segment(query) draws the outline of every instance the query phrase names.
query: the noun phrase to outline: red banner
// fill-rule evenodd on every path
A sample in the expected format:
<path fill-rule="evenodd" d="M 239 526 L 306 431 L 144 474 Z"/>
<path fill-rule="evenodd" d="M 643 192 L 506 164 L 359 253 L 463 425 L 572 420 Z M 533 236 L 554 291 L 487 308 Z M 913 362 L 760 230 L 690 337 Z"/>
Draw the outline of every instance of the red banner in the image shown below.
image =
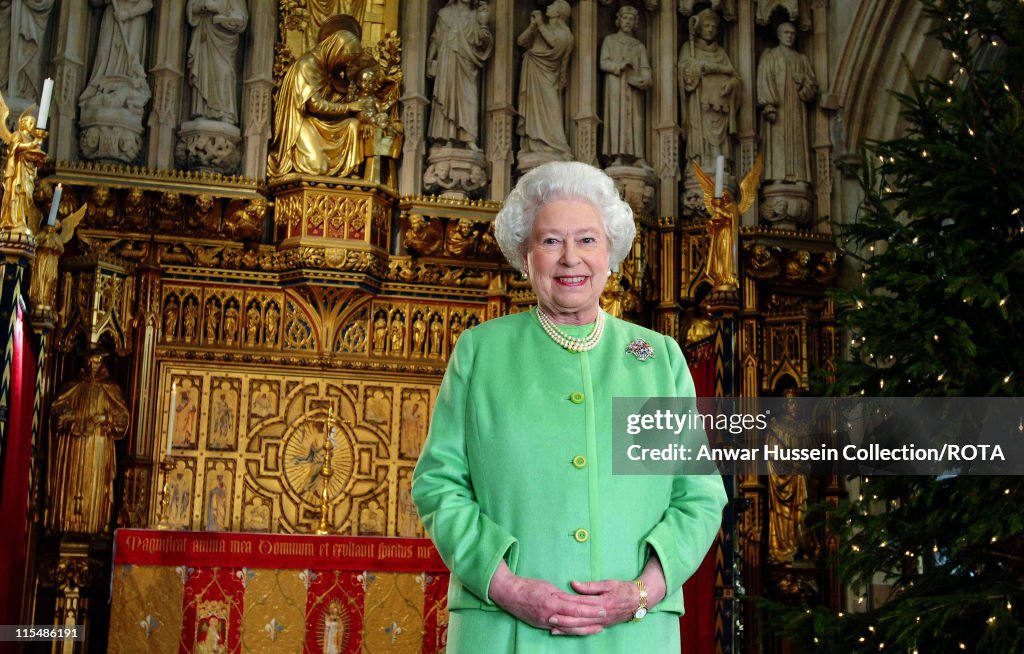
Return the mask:
<path fill-rule="evenodd" d="M 323 569 L 353 571 L 372 570 L 385 570 L 393 572 L 448 572 L 430 539 L 299 535 L 171 531 L 118 529 L 115 538 L 114 564 L 208 567 L 229 565 L 233 567 L 287 569 Z"/>

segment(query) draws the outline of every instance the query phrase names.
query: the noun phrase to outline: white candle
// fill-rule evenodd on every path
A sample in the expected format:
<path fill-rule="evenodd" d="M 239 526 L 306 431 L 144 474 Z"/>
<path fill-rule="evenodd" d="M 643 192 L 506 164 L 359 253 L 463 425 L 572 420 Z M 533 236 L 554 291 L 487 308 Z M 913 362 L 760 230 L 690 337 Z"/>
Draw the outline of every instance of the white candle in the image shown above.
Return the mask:
<path fill-rule="evenodd" d="M 47 124 L 51 100 L 54 86 L 54 81 L 50 78 L 46 78 L 44 82 L 37 121 L 37 127 L 40 129 L 45 129 Z"/>
<path fill-rule="evenodd" d="M 62 184 L 58 183 L 54 191 L 53 197 L 50 208 L 46 224 L 46 227 L 53 227 L 57 216 L 62 194 Z"/>
<path fill-rule="evenodd" d="M 172 383 L 172 390 L 169 407 L 169 412 L 168 427 L 166 443 L 166 456 L 170 457 L 172 452 L 172 448 L 174 433 L 176 406 L 176 381 Z"/>
<path fill-rule="evenodd" d="M 724 189 L 724 156 L 720 154 L 716 158 L 715 186 L 714 197 L 719 198 L 723 197 Z"/>

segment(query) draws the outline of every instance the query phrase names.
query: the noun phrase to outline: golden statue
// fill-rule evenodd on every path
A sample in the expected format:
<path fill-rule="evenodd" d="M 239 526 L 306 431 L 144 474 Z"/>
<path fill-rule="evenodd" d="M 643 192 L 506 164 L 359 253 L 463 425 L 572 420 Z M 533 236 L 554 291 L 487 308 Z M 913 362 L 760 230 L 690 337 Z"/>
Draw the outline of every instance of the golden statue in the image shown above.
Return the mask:
<path fill-rule="evenodd" d="M 740 185 L 740 201 L 738 206 L 727 189 L 721 198 L 715 198 L 715 181 L 701 169 L 696 160 L 693 161 L 693 169 L 703 191 L 704 204 L 709 213 L 708 228 L 710 242 L 705 276 L 711 281 L 713 290 L 722 291 L 736 290 L 739 285 L 737 270 L 737 262 L 738 230 L 740 217 L 755 202 L 763 160 L 759 155 L 752 168 L 744 177 Z"/>
<path fill-rule="evenodd" d="M 769 537 L 768 561 L 772 563 L 791 564 L 800 552 L 810 553 L 812 549 L 805 524 L 808 495 L 808 479 L 806 475 L 796 473 L 791 466 L 768 461 Z M 797 416 L 796 390 L 788 387 L 784 392 L 784 413 L 772 419 L 768 426 L 767 445 L 777 445 L 783 448 L 800 448 L 809 447 L 810 430 Z"/>
<path fill-rule="evenodd" d="M 46 154 L 40 147 L 47 132 L 36 128 L 36 119 L 33 113 L 35 105 L 31 106 L 22 113 L 18 121 L 18 127 L 13 133 L 6 128 L 9 109 L 0 93 L 0 137 L 7 146 L 7 154 L 2 185 L 4 193 L 0 210 L 0 229 L 26 231 L 29 224 L 39 225 L 41 215 L 33 200 L 33 195 L 38 168 L 46 161 Z"/>
<path fill-rule="evenodd" d="M 32 269 L 29 297 L 33 311 L 45 310 L 54 311 L 58 272 L 58 263 L 66 245 L 72 238 L 75 230 L 83 218 L 88 208 L 88 204 L 84 204 L 79 209 L 65 219 L 57 221 L 55 225 L 46 226 L 36 236 L 36 254 Z"/>
<path fill-rule="evenodd" d="M 54 437 L 51 442 L 51 453 L 49 458 L 47 528 L 64 533 L 99 535 L 109 533 L 116 461 L 114 441 L 124 437 L 129 423 L 129 412 L 121 389 L 109 376 L 101 354 L 90 354 L 79 378 L 61 390 L 51 408 Z"/>
<path fill-rule="evenodd" d="M 359 24 L 351 16 L 336 15 L 321 25 L 317 45 L 295 61 L 284 76 L 278 96 L 275 117 L 275 136 L 268 164 L 268 177 L 277 177 L 290 173 L 350 177 L 368 156 L 397 156 L 401 146 L 401 125 L 397 118 L 397 103 L 401 76 L 397 35 L 390 37 L 379 45 L 374 56 L 362 53 Z"/>

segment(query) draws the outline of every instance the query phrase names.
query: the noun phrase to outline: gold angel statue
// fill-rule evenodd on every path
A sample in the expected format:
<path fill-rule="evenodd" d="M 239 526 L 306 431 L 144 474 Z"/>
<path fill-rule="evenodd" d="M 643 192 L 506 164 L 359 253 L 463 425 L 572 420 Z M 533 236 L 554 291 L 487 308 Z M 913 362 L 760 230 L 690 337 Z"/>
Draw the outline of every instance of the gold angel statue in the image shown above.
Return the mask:
<path fill-rule="evenodd" d="M 15 131 L 11 132 L 7 127 L 9 109 L 0 93 L 0 137 L 7 146 L 7 159 L 4 166 L 3 187 L 4 194 L 0 211 L 0 229 L 28 230 L 28 224 L 38 224 L 40 213 L 33 200 L 33 194 L 38 168 L 46 161 L 46 154 L 41 148 L 43 138 L 47 132 L 36 128 L 35 105 L 30 106 L 21 114 Z"/>
<path fill-rule="evenodd" d="M 730 291 L 738 289 L 737 259 L 738 229 L 740 217 L 756 200 L 763 159 L 759 155 L 750 171 L 745 175 L 740 185 L 740 201 L 738 205 L 726 188 L 721 198 L 715 198 L 715 181 L 701 169 L 696 160 L 692 161 L 695 175 L 703 190 L 704 203 L 709 213 L 708 229 L 710 241 L 705 277 L 709 279 L 714 291 Z"/>
<path fill-rule="evenodd" d="M 76 229 L 88 210 L 88 204 L 83 204 L 80 208 L 63 220 L 58 220 L 56 224 L 43 227 L 36 236 L 36 255 L 33 265 L 29 292 L 29 296 L 33 312 L 56 310 L 55 299 L 58 271 L 58 263 L 66 245 L 72 238 Z"/>

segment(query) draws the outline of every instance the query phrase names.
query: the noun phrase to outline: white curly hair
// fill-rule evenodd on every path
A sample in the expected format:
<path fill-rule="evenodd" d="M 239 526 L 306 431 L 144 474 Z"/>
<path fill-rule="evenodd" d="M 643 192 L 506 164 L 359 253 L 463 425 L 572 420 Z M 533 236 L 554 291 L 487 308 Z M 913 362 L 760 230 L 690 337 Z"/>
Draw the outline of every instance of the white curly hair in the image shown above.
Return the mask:
<path fill-rule="evenodd" d="M 524 271 L 527 242 L 536 216 L 542 207 L 556 200 L 585 200 L 593 205 L 603 220 L 609 243 L 609 261 L 614 270 L 629 253 L 636 234 L 636 229 L 632 209 L 621 197 L 613 180 L 602 170 L 581 162 L 550 162 L 532 169 L 522 177 L 509 195 L 495 219 L 495 234 L 501 250 L 510 263 L 520 272 Z"/>

